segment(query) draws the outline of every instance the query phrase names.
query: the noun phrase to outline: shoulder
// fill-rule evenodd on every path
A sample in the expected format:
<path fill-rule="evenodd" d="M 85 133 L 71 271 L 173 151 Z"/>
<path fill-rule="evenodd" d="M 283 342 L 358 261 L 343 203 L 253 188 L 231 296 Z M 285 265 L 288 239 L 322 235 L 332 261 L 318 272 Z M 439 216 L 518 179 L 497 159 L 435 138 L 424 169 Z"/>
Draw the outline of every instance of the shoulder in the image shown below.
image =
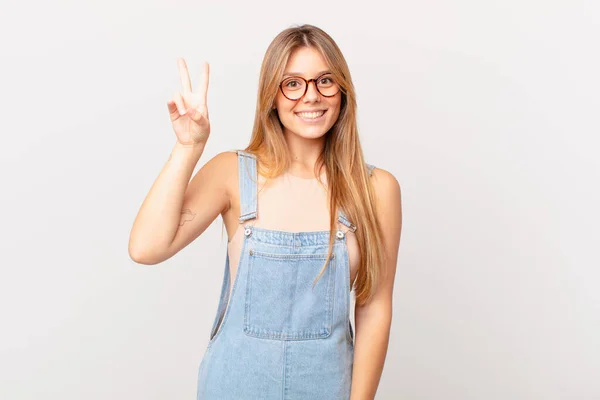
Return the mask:
<path fill-rule="evenodd" d="M 228 176 L 232 171 L 236 171 L 237 165 L 237 156 L 235 151 L 225 151 L 215 155 L 209 160 L 206 163 L 202 168 L 207 170 L 211 175 L 212 177 L 221 178 Z"/>
<path fill-rule="evenodd" d="M 395 176 L 385 169 L 375 167 L 372 169 L 371 178 L 372 182 L 378 204 L 381 211 L 384 215 L 389 215 L 389 212 L 398 212 L 401 207 L 401 188 L 399 183 Z"/>
<path fill-rule="evenodd" d="M 208 179 L 225 188 L 229 192 L 233 184 L 237 185 L 237 155 L 235 151 L 225 151 L 215 155 L 204 164 L 201 169 L 201 173 Z"/>
<path fill-rule="evenodd" d="M 394 175 L 388 171 L 384 169 L 372 166 L 370 167 L 372 168 L 371 177 L 372 181 L 377 194 L 383 194 L 395 191 L 400 191 L 400 185 L 398 181 Z"/>
<path fill-rule="evenodd" d="M 213 163 L 216 165 L 223 167 L 229 167 L 237 165 L 237 151 L 234 150 L 230 151 L 224 151 L 215 155 L 209 162 Z"/>

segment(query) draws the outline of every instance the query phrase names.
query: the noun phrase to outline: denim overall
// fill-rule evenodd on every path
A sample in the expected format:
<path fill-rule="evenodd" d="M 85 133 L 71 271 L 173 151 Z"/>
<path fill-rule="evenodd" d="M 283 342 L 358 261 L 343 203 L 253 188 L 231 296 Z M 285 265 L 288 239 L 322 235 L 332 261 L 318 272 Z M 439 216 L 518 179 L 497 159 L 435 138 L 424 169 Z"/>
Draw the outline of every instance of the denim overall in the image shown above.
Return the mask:
<path fill-rule="evenodd" d="M 239 187 L 241 207 L 240 224 L 245 224 L 244 237 L 241 253 L 228 307 L 230 279 L 229 258 L 227 254 L 219 304 L 206 350 L 199 368 L 197 400 L 347 400 L 350 396 L 354 349 L 352 329 L 349 318 L 350 301 L 349 264 L 345 232 L 338 230 L 330 259 L 323 274 L 313 287 L 314 282 L 325 263 L 328 251 L 329 231 L 305 232 L 286 232 L 255 227 L 246 222 L 257 217 L 257 167 L 255 155 L 238 150 Z M 340 211 L 338 221 L 354 231 L 355 226 Z M 373 166 L 367 164 L 370 173 Z"/>

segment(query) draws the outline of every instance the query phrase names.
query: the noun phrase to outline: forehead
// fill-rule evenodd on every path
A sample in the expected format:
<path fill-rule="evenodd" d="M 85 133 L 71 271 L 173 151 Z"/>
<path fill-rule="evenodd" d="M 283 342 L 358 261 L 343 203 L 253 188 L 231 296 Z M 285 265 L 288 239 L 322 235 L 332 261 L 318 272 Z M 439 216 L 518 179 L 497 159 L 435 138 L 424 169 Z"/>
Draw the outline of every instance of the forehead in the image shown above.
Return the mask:
<path fill-rule="evenodd" d="M 288 60 L 288 62 L 284 71 L 284 75 L 296 75 L 312 77 L 324 71 L 328 71 L 329 67 L 324 58 L 319 51 L 311 47 L 302 47 L 293 51 Z"/>

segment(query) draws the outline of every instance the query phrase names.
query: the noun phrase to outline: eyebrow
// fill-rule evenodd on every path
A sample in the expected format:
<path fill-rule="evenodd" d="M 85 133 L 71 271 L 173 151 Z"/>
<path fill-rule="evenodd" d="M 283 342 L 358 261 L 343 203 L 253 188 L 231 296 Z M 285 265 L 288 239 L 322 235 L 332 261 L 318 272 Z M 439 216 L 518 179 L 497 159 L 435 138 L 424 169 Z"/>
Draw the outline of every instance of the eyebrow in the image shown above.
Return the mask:
<path fill-rule="evenodd" d="M 297 72 L 287 72 L 286 74 L 285 72 L 283 76 L 301 76 L 304 74 Z M 317 73 L 317 77 L 322 75 L 326 73 L 330 73 L 332 72 L 325 70 L 327 71 L 321 71 Z"/>

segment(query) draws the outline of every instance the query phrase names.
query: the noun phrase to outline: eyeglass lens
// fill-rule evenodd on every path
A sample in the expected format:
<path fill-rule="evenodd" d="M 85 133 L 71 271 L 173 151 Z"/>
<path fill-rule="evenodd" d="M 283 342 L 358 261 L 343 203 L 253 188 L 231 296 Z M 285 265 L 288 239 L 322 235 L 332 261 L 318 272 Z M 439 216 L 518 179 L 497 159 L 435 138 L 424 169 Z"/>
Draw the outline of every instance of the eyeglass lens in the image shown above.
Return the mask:
<path fill-rule="evenodd" d="M 289 99 L 295 100 L 301 98 L 305 93 L 307 89 L 307 81 L 300 77 L 290 77 L 283 80 L 281 87 L 284 95 Z M 316 87 L 320 94 L 327 97 L 333 96 L 339 91 L 339 87 L 331 75 L 324 75 L 317 78 L 316 83 Z"/>

